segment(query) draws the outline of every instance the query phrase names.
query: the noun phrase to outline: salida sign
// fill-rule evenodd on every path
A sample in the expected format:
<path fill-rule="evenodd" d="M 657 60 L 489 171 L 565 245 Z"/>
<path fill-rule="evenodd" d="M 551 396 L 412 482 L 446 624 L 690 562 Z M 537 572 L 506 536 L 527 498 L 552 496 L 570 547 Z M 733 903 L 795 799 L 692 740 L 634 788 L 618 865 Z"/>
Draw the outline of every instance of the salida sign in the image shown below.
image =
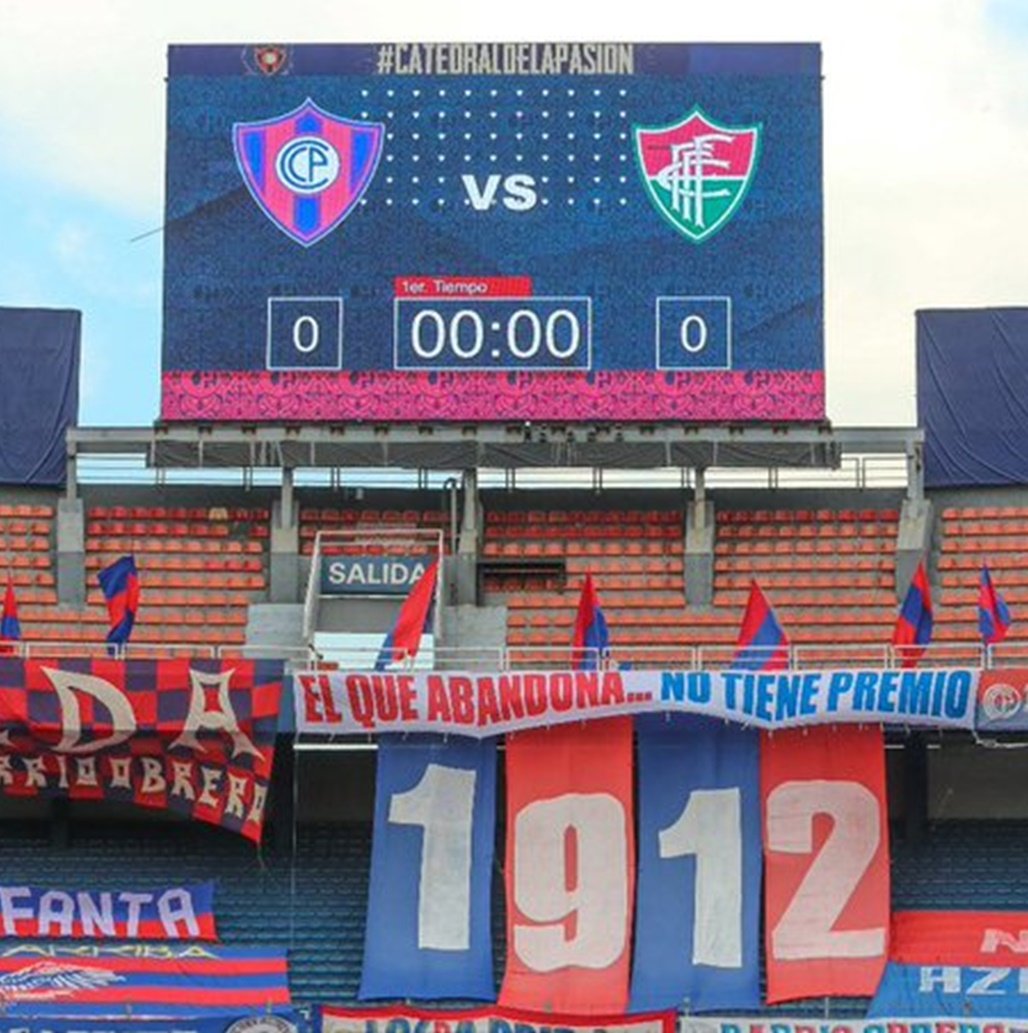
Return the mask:
<path fill-rule="evenodd" d="M 271 769 L 283 674 L 282 661 L 88 660 L 29 661 L 0 659 L 0 791 L 13 796 L 62 795 L 80 799 L 115 799 L 146 807 L 177 810 L 193 818 L 232 829 L 255 841 L 260 839 Z"/>
<path fill-rule="evenodd" d="M 320 585 L 322 595 L 406 595 L 435 558 L 429 555 L 397 557 L 374 555 L 329 555 L 322 558 Z"/>

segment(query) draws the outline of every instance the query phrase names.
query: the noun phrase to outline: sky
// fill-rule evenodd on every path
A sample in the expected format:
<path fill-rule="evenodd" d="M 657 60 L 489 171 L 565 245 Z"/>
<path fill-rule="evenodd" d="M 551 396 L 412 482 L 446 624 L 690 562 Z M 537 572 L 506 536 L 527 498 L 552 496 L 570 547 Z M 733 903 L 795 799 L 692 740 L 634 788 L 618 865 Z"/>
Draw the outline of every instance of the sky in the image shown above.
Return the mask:
<path fill-rule="evenodd" d="M 159 411 L 166 46 L 172 43 L 467 41 L 817 42 L 823 49 L 825 194 L 825 339 L 829 419 L 838 427 L 915 424 L 914 313 L 917 309 L 1028 304 L 1028 92 L 1028 0 L 736 0 L 727 4 L 592 4 L 535 0 L 498 4 L 459 0 L 244 0 L 0 0 L 3 53 L 0 71 L 0 306 L 72 307 L 84 311 L 80 423 L 87 426 L 148 426 Z"/>

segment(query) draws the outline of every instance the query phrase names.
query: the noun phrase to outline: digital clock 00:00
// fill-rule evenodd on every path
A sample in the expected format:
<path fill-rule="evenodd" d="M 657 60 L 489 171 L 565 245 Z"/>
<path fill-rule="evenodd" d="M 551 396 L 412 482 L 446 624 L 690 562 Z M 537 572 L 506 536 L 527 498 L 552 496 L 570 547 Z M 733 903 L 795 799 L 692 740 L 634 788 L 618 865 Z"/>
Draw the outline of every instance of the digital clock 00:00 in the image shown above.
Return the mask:
<path fill-rule="evenodd" d="M 538 297 L 458 299 L 430 298 L 394 299 L 394 368 L 398 370 L 588 370 L 592 368 L 592 314 L 590 297 Z"/>

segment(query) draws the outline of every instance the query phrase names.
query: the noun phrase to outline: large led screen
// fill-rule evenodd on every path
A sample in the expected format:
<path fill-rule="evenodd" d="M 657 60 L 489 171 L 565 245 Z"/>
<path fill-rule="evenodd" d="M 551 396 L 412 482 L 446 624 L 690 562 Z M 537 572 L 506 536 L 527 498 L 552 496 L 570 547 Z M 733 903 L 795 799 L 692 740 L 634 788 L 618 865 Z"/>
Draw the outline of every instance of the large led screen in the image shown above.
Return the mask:
<path fill-rule="evenodd" d="M 822 198 L 820 49 L 815 45 L 554 44 L 175 45 L 169 52 L 162 418 L 189 421 L 810 421 L 824 418 Z"/>

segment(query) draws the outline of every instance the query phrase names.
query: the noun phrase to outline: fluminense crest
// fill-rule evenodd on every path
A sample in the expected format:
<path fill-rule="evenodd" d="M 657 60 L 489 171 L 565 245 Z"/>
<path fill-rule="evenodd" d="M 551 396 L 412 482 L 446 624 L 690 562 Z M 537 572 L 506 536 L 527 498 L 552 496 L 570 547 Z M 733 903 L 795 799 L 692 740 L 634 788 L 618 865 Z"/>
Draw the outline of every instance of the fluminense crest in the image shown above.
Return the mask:
<path fill-rule="evenodd" d="M 681 120 L 669 126 L 634 126 L 635 151 L 641 176 L 654 207 L 674 228 L 692 242 L 701 243 L 723 228 L 742 204 L 754 176 L 760 149 L 761 125 L 731 127 L 715 122 L 697 105 Z"/>

